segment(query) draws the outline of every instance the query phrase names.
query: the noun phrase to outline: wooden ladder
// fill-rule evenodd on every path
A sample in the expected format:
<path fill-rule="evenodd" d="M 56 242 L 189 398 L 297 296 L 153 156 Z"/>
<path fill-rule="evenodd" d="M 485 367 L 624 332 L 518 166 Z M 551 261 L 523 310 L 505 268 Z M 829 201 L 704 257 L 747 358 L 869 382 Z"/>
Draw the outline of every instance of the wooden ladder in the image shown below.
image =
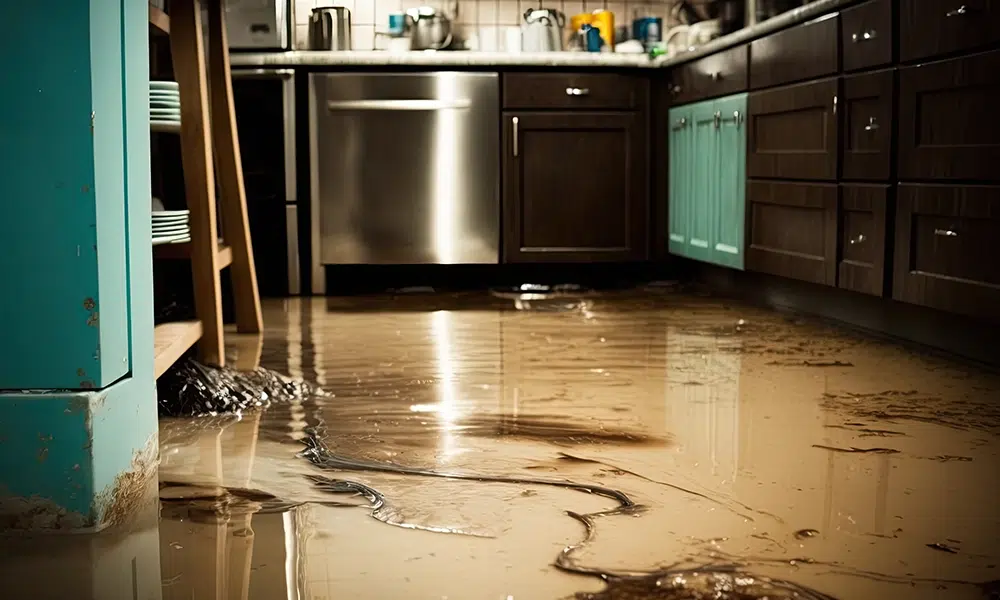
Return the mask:
<path fill-rule="evenodd" d="M 235 118 L 223 0 L 208 0 L 208 68 L 202 19 L 201 0 L 173 0 L 169 15 L 150 5 L 150 27 L 169 37 L 174 76 L 179 85 L 181 108 L 180 142 L 185 191 L 190 217 L 191 242 L 187 244 L 156 246 L 156 258 L 190 258 L 197 321 L 165 324 L 156 328 L 155 372 L 158 377 L 198 340 L 198 359 L 207 364 L 224 366 L 225 360 L 220 270 L 230 266 L 237 330 L 241 333 L 258 333 L 263 325 L 249 228 L 242 168 Z M 219 244 L 216 199 L 216 171 L 219 179 L 221 220 L 225 245 Z"/>

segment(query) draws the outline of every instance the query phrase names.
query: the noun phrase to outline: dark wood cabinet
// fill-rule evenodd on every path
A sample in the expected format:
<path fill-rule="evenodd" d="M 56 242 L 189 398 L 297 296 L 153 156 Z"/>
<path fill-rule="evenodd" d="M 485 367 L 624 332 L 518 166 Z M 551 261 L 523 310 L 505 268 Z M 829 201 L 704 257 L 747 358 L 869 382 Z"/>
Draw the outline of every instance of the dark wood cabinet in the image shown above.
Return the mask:
<path fill-rule="evenodd" d="M 815 20 L 768 36 L 752 42 L 750 46 L 750 88 L 755 89 L 832 75 L 838 72 L 839 40 L 837 13 L 833 13 Z"/>
<path fill-rule="evenodd" d="M 763 181 L 749 180 L 747 186 L 747 238 L 746 269 L 832 286 L 836 284 L 837 222 L 837 206 L 838 188 L 837 184 Z"/>
<path fill-rule="evenodd" d="M 1000 322 L 1000 262 L 997 258 L 998 241 L 1000 237 L 1000 186 L 963 186 L 920 184 L 901 184 L 899 188 L 895 224 L 894 299 Z"/>
<path fill-rule="evenodd" d="M 904 179 L 955 179 L 1000 181 L 1000 120 L 995 117 L 1000 102 L 1000 50 L 901 69 L 899 75 L 899 178 Z"/>
<path fill-rule="evenodd" d="M 840 106 L 843 112 L 841 121 L 842 157 L 842 178 L 849 180 L 888 180 L 891 174 L 892 158 L 892 143 L 894 139 L 894 73 L 891 69 L 879 72 L 852 76 L 843 78 Z"/>
<path fill-rule="evenodd" d="M 723 96 L 747 90 L 748 56 L 748 46 L 739 46 L 677 67 L 671 74 L 671 92 L 672 100 L 675 105 L 705 99 Z"/>
<path fill-rule="evenodd" d="M 970 51 L 1000 41 L 1000 0 L 963 0 L 959 1 L 927 0 L 899 0 L 900 59 L 905 62 L 919 60 L 959 51 Z"/>
<path fill-rule="evenodd" d="M 648 194 L 646 124 L 644 113 L 548 112 L 505 112 L 503 129 L 503 255 L 506 262 L 562 262 L 635 261 L 647 258 Z"/>
<path fill-rule="evenodd" d="M 748 128 L 747 171 L 749 177 L 799 179 L 836 180 L 837 174 L 838 153 L 837 102 L 838 79 L 832 78 L 814 82 L 750 93 L 748 101 Z"/>
<path fill-rule="evenodd" d="M 872 68 L 890 64 L 893 60 L 894 41 L 893 36 L 893 0 L 870 0 L 862 4 L 845 10 L 841 14 L 841 46 L 842 67 L 844 71 L 853 71 Z"/>
<path fill-rule="evenodd" d="M 555 73 L 505 73 L 503 79 L 502 97 L 504 110 L 640 110 L 646 105 L 648 94 L 648 79 L 617 73 Z"/>
<path fill-rule="evenodd" d="M 840 244 L 838 268 L 838 287 L 877 296 L 883 296 L 886 282 L 885 271 L 887 244 L 886 214 L 891 186 L 883 184 L 878 185 L 850 184 L 841 186 L 840 211 Z"/>

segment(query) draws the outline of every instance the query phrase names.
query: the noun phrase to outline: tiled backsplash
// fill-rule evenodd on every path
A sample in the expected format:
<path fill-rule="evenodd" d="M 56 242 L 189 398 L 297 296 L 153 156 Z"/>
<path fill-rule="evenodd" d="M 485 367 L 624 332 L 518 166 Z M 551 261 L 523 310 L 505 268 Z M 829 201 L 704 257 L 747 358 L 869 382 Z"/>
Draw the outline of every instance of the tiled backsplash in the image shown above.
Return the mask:
<path fill-rule="evenodd" d="M 668 12 L 676 0 L 634 1 L 612 0 L 466 0 L 449 1 L 435 0 L 335 0 L 293 0 L 296 20 L 295 47 L 301 49 L 307 46 L 307 23 L 312 9 L 316 6 L 345 6 L 351 10 L 352 24 L 352 41 L 354 50 L 370 50 L 384 47 L 384 36 L 376 36 L 376 32 L 386 30 L 388 23 L 388 15 L 392 12 L 428 5 L 437 8 L 452 18 L 456 32 L 462 35 L 477 34 L 483 29 L 519 25 L 526 9 L 542 7 L 559 9 L 568 17 L 583 12 L 589 12 L 598 9 L 606 9 L 614 12 L 617 24 L 629 24 L 635 15 L 660 17 L 664 19 L 664 28 L 669 27 Z"/>

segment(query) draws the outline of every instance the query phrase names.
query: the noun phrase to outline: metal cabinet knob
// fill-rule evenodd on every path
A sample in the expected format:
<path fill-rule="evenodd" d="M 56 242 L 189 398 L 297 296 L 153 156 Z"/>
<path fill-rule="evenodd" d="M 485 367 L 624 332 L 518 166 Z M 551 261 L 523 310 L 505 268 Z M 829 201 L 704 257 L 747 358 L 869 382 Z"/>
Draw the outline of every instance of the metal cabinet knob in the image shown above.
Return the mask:
<path fill-rule="evenodd" d="M 971 12 L 966 5 L 962 5 L 956 9 L 947 12 L 945 17 L 951 17 L 967 15 Z"/>
<path fill-rule="evenodd" d="M 590 92 L 589 88 L 585 88 L 567 87 L 565 91 L 567 96 L 589 96 Z"/>
<path fill-rule="evenodd" d="M 857 43 L 865 41 L 869 41 L 874 39 L 878 36 L 876 30 L 872 29 L 864 32 L 852 34 L 852 43 Z"/>
<path fill-rule="evenodd" d="M 682 90 L 681 86 L 677 85 L 673 85 L 670 90 L 671 93 L 675 95 L 679 94 Z"/>
<path fill-rule="evenodd" d="M 935 229 L 934 234 L 938 236 L 949 237 L 958 237 L 958 232 L 950 229 Z"/>
<path fill-rule="evenodd" d="M 721 115 L 721 111 L 716 111 L 713 116 L 714 126 L 717 129 L 719 129 L 721 124 L 722 119 Z"/>
<path fill-rule="evenodd" d="M 675 123 L 672 128 L 674 131 L 683 129 L 687 126 L 687 122 L 686 118 L 679 118 Z"/>
<path fill-rule="evenodd" d="M 869 122 L 864 128 L 864 130 L 869 132 L 876 131 L 880 128 L 879 124 L 876 121 L 876 117 L 870 117 Z"/>

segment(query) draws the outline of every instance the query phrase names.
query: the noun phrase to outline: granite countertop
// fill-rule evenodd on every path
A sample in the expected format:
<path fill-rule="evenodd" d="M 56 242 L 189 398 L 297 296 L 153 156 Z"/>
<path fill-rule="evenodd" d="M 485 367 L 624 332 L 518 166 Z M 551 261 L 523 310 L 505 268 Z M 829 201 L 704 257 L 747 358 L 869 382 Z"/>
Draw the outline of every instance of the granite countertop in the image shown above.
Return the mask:
<path fill-rule="evenodd" d="M 669 57 L 663 56 L 651 59 L 644 54 L 566 52 L 524 53 L 465 51 L 425 51 L 403 52 L 373 51 L 296 51 L 257 53 L 232 53 L 230 57 L 232 67 L 271 67 L 390 66 L 467 67 L 515 66 L 659 69 L 677 65 L 736 46 L 862 1 L 858 0 L 816 0 L 809 4 L 763 22 L 711 41 L 690 51 Z"/>

